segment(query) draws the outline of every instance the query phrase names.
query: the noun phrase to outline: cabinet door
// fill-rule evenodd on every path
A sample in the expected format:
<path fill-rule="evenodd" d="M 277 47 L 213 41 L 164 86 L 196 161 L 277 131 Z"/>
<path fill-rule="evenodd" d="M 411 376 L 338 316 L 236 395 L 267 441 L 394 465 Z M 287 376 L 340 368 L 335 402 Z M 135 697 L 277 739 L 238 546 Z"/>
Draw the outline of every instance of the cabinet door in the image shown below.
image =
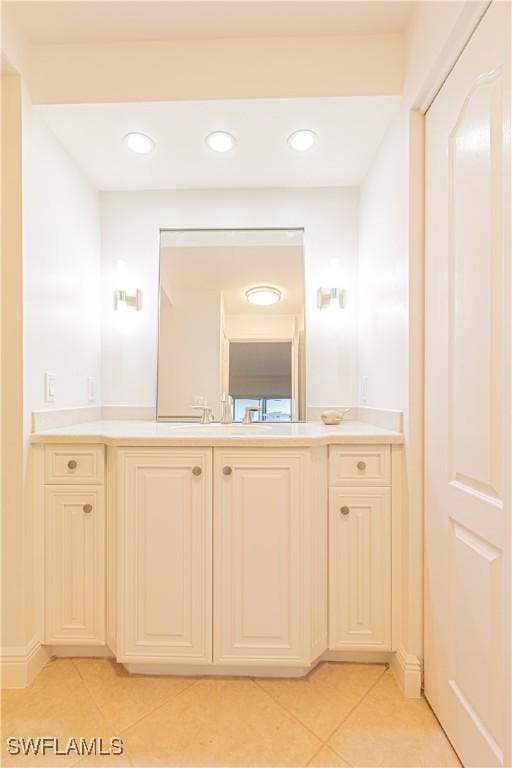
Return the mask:
<path fill-rule="evenodd" d="M 105 640 L 105 524 L 103 488 L 88 486 L 68 488 L 47 486 L 45 512 L 45 642 L 55 644 L 103 644 Z"/>
<path fill-rule="evenodd" d="M 174 661 L 184 663 L 211 663 L 212 559 L 211 546 L 212 506 L 211 448 L 190 449 L 126 450 L 120 452 L 120 479 L 118 497 L 118 523 L 120 534 L 120 617 L 118 633 L 118 660 L 128 662 Z"/>
<path fill-rule="evenodd" d="M 330 561 L 330 648 L 342 650 L 391 650 L 391 501 L 390 488 L 344 489 L 330 489 L 330 526 L 329 539 Z"/>
<path fill-rule="evenodd" d="M 307 581 L 305 558 L 305 515 L 308 493 L 308 466 L 304 452 L 238 449 L 238 451 L 218 449 L 215 453 L 214 472 L 215 503 L 214 508 L 214 662 L 222 665 L 238 662 L 245 664 L 304 664 L 306 642 L 304 616 L 306 597 L 304 585 Z"/>

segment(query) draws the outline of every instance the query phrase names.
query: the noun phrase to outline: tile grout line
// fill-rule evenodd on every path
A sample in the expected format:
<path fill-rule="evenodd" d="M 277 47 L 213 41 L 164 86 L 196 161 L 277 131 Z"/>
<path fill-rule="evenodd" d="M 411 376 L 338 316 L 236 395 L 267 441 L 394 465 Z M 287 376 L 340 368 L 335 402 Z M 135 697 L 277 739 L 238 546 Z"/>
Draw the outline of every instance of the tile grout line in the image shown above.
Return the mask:
<path fill-rule="evenodd" d="M 325 740 L 316 733 L 293 712 L 285 705 L 277 699 L 260 684 L 256 678 L 251 678 L 261 690 L 265 693 L 288 714 L 313 735 L 322 742 L 321 746 L 328 746 L 332 749 L 328 742 L 337 730 L 362 702 L 389 669 L 389 665 L 386 664 L 382 672 L 351 708 L 345 716 L 340 719 Z M 344 760 L 348 762 L 342 755 L 338 755 Z M 321 747 L 317 750 L 320 751 Z"/>
<path fill-rule="evenodd" d="M 319 749 L 323 746 L 322 739 L 306 724 L 294 713 L 291 711 L 283 704 L 279 701 L 259 683 L 258 679 L 254 678 L 250 678 L 259 689 L 261 691 L 273 701 L 276 705 L 318 740 L 321 742 Z M 312 759 L 317 753 L 316 751 L 310 759 Z"/>
<path fill-rule="evenodd" d="M 342 759 L 350 765 L 350 762 L 338 751 L 329 742 L 336 732 L 351 716 L 355 711 L 363 702 L 371 692 L 378 684 L 384 676 L 389 670 L 389 666 L 387 663 L 383 671 L 354 706 L 351 709 L 340 721 L 330 734 L 324 743 L 328 746 Z"/>
<path fill-rule="evenodd" d="M 176 698 L 181 694 L 190 689 L 200 681 L 203 677 L 199 677 L 196 679 L 192 679 L 192 682 L 149 711 L 145 713 L 139 718 L 125 728 L 119 729 L 119 735 L 125 732 L 129 729 L 140 723 L 141 721 L 155 712 L 161 707 L 166 705 L 170 701 Z M 70 658 L 84 684 L 94 703 L 101 715 L 112 729 L 112 730 L 116 730 L 108 717 L 103 712 L 103 711 L 97 702 L 85 679 L 78 668 L 74 663 L 74 659 Z"/>
<path fill-rule="evenodd" d="M 70 660 L 73 667 L 77 673 L 101 718 L 103 719 L 111 730 L 115 733 L 115 729 L 109 718 L 104 714 L 79 668 L 75 662 L 75 658 L 72 656 Z M 126 755 L 129 765 L 133 767 L 134 763 L 128 750 L 125 750 L 124 743 L 123 744 L 123 757 Z M 80 764 L 84 757 L 83 755 L 76 761 L 71 764 L 70 768 L 77 768 Z"/>
<path fill-rule="evenodd" d="M 153 714 L 161 708 L 165 706 L 179 697 L 187 691 L 189 691 L 195 686 L 202 680 L 205 678 L 199 677 L 189 685 L 185 687 L 177 693 L 164 702 L 158 705 L 131 724 L 120 730 L 120 734 L 126 733 L 129 730 L 139 724 L 145 719 Z"/>

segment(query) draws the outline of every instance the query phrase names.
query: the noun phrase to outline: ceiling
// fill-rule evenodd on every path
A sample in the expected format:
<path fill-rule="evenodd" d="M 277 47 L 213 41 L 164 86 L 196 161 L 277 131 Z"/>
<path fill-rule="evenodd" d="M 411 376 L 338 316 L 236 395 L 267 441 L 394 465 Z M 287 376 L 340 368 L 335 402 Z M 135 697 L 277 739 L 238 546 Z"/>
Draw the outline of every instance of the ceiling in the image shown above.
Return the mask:
<path fill-rule="evenodd" d="M 35 107 L 67 151 L 99 190 L 140 190 L 155 189 L 344 186 L 359 185 L 363 179 L 399 100 L 399 96 L 376 96 L 299 99 L 268 99 L 246 100 L 44 105 Z M 238 145 L 231 152 L 223 154 L 214 153 L 205 145 L 205 136 L 215 130 L 229 131 L 237 137 Z M 290 133 L 301 128 L 311 128 L 319 135 L 318 143 L 305 153 L 293 152 L 285 142 Z M 129 131 L 140 131 L 150 135 L 156 142 L 156 148 L 150 155 L 136 155 L 126 147 L 122 139 Z"/>
<path fill-rule="evenodd" d="M 399 33 L 405 31 L 414 2 L 393 2 L 365 0 L 346 2 L 315 0 L 297 2 L 292 0 L 271 0 L 215 2 L 201 0 L 118 2 L 48 2 L 41 0 L 34 2 L 14 2 L 3 2 L 3 11 L 19 30 L 30 42 L 42 44 L 212 38 L 234 38 L 290 36 L 319 36 L 349 34 Z"/>

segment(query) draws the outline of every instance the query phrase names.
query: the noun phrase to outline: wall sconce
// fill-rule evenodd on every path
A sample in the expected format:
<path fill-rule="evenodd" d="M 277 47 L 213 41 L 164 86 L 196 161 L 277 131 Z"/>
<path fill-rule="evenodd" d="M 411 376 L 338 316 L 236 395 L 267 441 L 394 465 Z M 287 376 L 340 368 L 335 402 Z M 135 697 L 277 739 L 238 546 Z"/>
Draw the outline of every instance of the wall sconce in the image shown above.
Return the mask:
<path fill-rule="evenodd" d="M 127 282 L 127 268 L 126 263 L 122 260 L 118 260 L 117 265 L 117 284 L 121 287 L 114 291 L 114 310 L 122 310 L 126 308 L 133 308 L 138 311 L 141 310 L 141 291 L 138 289 L 128 290 L 124 287 Z"/>
<path fill-rule="evenodd" d="M 114 292 L 114 306 L 115 310 L 118 310 L 126 308 L 133 308 L 140 312 L 141 308 L 141 291 L 138 289 L 129 293 L 127 291 L 119 289 Z"/>
<path fill-rule="evenodd" d="M 338 309 L 344 308 L 345 304 L 345 290 L 336 287 L 330 288 L 320 287 L 317 292 L 317 305 L 319 309 L 329 308 L 330 307 Z M 329 266 L 324 276 L 325 284 L 333 286 L 340 285 L 343 281 L 340 259 L 336 257 L 329 259 Z"/>
<path fill-rule="evenodd" d="M 345 291 L 340 288 L 333 288 L 329 289 L 320 287 L 317 292 L 317 305 L 319 309 L 321 309 L 329 307 L 344 308 L 345 304 Z"/>

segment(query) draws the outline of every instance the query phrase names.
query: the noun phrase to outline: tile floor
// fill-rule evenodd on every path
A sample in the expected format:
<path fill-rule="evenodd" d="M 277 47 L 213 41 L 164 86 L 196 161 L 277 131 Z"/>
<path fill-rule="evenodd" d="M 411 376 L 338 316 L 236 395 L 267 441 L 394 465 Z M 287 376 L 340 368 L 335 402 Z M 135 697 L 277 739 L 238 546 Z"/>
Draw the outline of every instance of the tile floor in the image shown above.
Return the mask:
<path fill-rule="evenodd" d="M 410 768 L 448 768 L 461 765 L 425 700 L 408 700 L 401 697 L 391 672 L 383 665 L 366 665 L 322 663 L 302 680 L 243 678 L 196 678 L 129 676 L 122 666 L 105 659 L 59 659 L 47 665 L 28 689 L 2 692 L 2 766 L 109 766 L 336 766 Z M 124 755 L 115 757 L 40 756 L 10 756 L 6 751 L 7 737 L 58 736 L 63 744 L 71 737 L 103 737 L 105 745 L 113 735 L 123 739 Z"/>

